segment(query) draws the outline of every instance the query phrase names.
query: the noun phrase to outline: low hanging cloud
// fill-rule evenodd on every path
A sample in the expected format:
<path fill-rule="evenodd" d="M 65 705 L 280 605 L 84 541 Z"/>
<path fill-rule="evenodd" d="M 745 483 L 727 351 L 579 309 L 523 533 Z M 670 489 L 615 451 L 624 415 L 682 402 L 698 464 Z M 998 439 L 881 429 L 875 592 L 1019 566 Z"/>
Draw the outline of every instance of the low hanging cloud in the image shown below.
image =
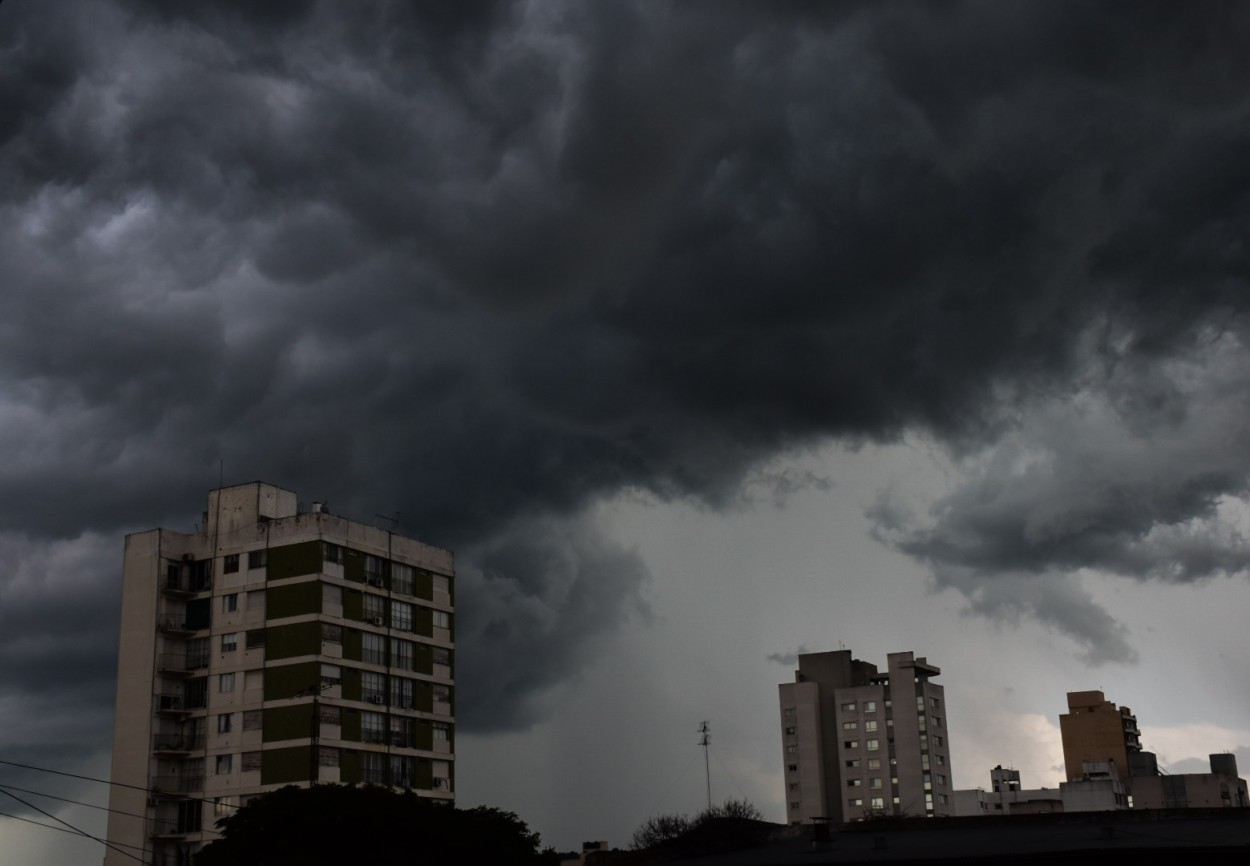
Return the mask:
<path fill-rule="evenodd" d="M 1248 12 L 1237 5 L 943 4 L 457 3 L 201 2 L 192 7 L 118 0 L 0 7 L 0 438 L 5 446 L 0 531 L 47 545 L 161 525 L 190 529 L 222 465 L 228 481 L 264 477 L 351 515 L 396 514 L 403 532 L 459 550 L 467 631 L 460 656 L 467 728 L 521 725 L 534 718 L 534 696 L 575 673 L 602 635 L 638 611 L 643 565 L 583 523 L 592 504 L 627 489 L 724 508 L 777 455 L 835 440 L 852 443 L 928 435 L 966 461 L 967 480 L 926 521 L 879 530 L 986 611 L 1038 616 L 1075 635 L 1092 658 L 1131 655 L 1114 622 L 1084 621 L 1064 575 L 1086 567 L 1179 581 L 1241 570 L 1242 542 L 1218 511 L 1245 492 L 1243 358 L 1250 176 L 1245 157 Z M 544 665 L 526 672 L 501 664 L 529 651 Z M 507 631 L 511 609 L 535 628 Z"/>

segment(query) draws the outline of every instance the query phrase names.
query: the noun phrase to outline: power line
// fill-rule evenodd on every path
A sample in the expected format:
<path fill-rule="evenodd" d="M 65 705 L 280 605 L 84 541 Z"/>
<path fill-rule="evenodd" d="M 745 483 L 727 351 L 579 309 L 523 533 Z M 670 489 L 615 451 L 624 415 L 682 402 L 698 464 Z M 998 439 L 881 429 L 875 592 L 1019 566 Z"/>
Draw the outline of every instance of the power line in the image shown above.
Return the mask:
<path fill-rule="evenodd" d="M 8 813 L 0 812 L 0 817 L 3 817 L 32 824 L 32 825 L 61 832 L 70 833 L 74 835 L 82 835 L 76 831 L 57 826 L 36 821 L 32 819 Z M 142 851 L 144 854 L 151 853 L 147 848 L 125 844 L 125 843 L 116 842 L 112 844 L 122 847 Z"/>
<path fill-rule="evenodd" d="M 4 765 L 47 773 L 124 788 L 141 791 L 151 794 L 169 794 L 170 792 L 141 786 L 90 777 L 83 775 L 49 769 L 0 759 L 0 765 Z M 234 809 L 240 808 L 240 806 L 226 803 L 219 803 L 217 799 L 202 797 L 195 797 L 184 794 L 177 794 L 178 799 L 195 800 Z"/>
<path fill-rule="evenodd" d="M 147 866 L 146 861 L 112 843 L 94 836 L 80 829 L 50 813 L 24 800 L 11 792 L 0 790 L 0 792 L 16 800 L 20 803 L 61 824 L 80 835 L 93 840 L 119 853 Z"/>
<path fill-rule="evenodd" d="M 38 796 L 117 814 L 138 818 L 147 819 L 146 815 L 126 811 L 75 800 L 6 784 L 0 782 L 0 790 L 13 790 Z M 176 821 L 165 819 L 153 818 L 153 822 L 161 824 L 176 824 Z M 218 831 L 212 830 L 202 831 L 221 835 Z M 215 800 L 213 805 L 218 805 Z"/>

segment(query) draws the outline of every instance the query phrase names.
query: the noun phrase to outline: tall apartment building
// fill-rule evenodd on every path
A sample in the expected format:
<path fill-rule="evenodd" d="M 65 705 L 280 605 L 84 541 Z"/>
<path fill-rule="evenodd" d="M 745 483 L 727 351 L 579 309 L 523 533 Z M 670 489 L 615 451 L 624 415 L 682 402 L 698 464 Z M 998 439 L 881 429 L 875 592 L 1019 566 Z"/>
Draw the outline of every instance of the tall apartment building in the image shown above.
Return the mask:
<path fill-rule="evenodd" d="M 295 494 L 264 483 L 251 483 L 210 491 L 203 524 L 191 534 L 158 528 L 126 537 L 112 779 L 108 839 L 154 866 L 182 866 L 213 834 L 214 821 L 256 794 L 290 784 L 368 783 L 413 789 L 420 795 L 449 801 L 454 798 L 453 561 L 451 552 L 331 514 L 319 505 L 302 514 Z M 134 862 L 130 857 L 109 849 L 105 866 Z"/>
<path fill-rule="evenodd" d="M 1067 780 L 1071 782 L 1083 779 L 1083 764 L 1113 762 L 1118 778 L 1123 781 L 1130 778 L 1132 766 L 1141 750 L 1140 737 L 1136 718 L 1128 707 L 1119 707 L 1107 700 L 1101 691 L 1083 691 L 1067 693 L 1069 712 L 1059 716 Z"/>
<path fill-rule="evenodd" d="M 931 681 L 941 670 L 909 652 L 889 653 L 887 671 L 880 673 L 875 665 L 852 658 L 850 650 L 799 655 L 795 682 L 779 685 L 787 818 L 790 823 L 807 823 L 818 819 L 840 824 L 873 815 L 953 815 L 952 777 L 943 687 Z"/>

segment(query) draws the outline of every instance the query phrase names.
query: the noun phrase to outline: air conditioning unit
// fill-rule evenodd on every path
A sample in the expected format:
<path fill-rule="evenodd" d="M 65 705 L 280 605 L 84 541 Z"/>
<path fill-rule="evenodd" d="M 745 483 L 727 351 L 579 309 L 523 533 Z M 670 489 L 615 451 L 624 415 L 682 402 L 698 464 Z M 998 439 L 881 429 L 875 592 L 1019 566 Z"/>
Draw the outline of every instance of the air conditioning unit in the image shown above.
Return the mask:
<path fill-rule="evenodd" d="M 381 626 L 383 623 L 383 618 L 379 616 L 368 617 L 367 620 L 368 623 L 376 626 Z"/>
<path fill-rule="evenodd" d="M 384 697 L 377 695 L 368 697 L 368 702 L 380 705 L 384 703 Z"/>
<path fill-rule="evenodd" d="M 433 778 L 433 784 L 435 788 L 440 788 L 444 786 L 446 780 L 441 778 Z"/>

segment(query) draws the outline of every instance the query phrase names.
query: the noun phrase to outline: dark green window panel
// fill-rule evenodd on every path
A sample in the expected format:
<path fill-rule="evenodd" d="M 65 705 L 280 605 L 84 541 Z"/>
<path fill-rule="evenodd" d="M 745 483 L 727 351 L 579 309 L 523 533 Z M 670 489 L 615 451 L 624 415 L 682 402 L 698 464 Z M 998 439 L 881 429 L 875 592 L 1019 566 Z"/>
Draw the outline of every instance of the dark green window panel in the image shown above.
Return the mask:
<path fill-rule="evenodd" d="M 418 643 L 415 645 L 414 658 L 414 672 L 430 675 L 433 671 L 433 648 L 425 644 Z"/>
<path fill-rule="evenodd" d="M 428 637 L 433 636 L 433 612 L 431 609 L 418 606 L 414 610 L 413 629 L 416 634 Z"/>
<path fill-rule="evenodd" d="M 416 725 L 415 740 L 415 748 L 432 752 L 433 746 L 432 724 L 427 720 L 422 720 Z"/>
<path fill-rule="evenodd" d="M 308 781 L 310 768 L 310 746 L 302 746 L 262 751 L 261 778 L 262 785 Z"/>
<path fill-rule="evenodd" d="M 312 736 L 312 720 L 313 704 L 311 702 L 304 704 L 296 704 L 288 706 L 270 707 L 263 710 L 262 741 L 267 742 L 296 739 L 306 739 Z"/>
<path fill-rule="evenodd" d="M 344 587 L 343 592 L 343 617 L 348 620 L 361 621 L 363 617 L 363 593 L 361 590 Z"/>
<path fill-rule="evenodd" d="M 364 567 L 364 555 L 358 551 L 348 549 L 344 549 L 344 576 L 346 580 L 363 583 L 365 578 Z"/>
<path fill-rule="evenodd" d="M 358 709 L 346 707 L 342 709 L 341 722 L 341 739 L 345 741 L 359 742 L 361 738 L 361 717 Z"/>
<path fill-rule="evenodd" d="M 362 657 L 362 646 L 363 640 L 361 631 L 357 629 L 344 628 L 343 637 L 343 658 L 346 660 L 361 661 Z"/>
<path fill-rule="evenodd" d="M 359 784 L 362 780 L 359 752 L 343 749 L 340 753 L 340 781 L 345 784 Z"/>
<path fill-rule="evenodd" d="M 433 600 L 433 576 L 430 572 L 419 569 L 415 569 L 415 578 L 414 593 L 417 597 L 429 600 Z"/>
<path fill-rule="evenodd" d="M 284 625 L 268 626 L 266 630 L 266 659 L 271 660 L 306 655 L 319 655 L 321 651 L 321 623 L 316 621 Z"/>
<path fill-rule="evenodd" d="M 268 569 L 267 576 L 269 580 L 274 580 L 299 576 L 320 574 L 322 570 L 322 555 L 321 542 L 318 540 L 271 548 L 268 552 Z"/>
<path fill-rule="evenodd" d="M 433 789 L 433 775 L 432 760 L 421 758 L 416 761 L 416 770 L 414 782 L 414 788 L 421 790 L 428 790 Z"/>
<path fill-rule="evenodd" d="M 264 700 L 282 700 L 291 698 L 300 692 L 319 685 L 321 681 L 321 664 L 317 662 L 306 662 L 280 666 L 266 666 L 264 677 Z"/>
<path fill-rule="evenodd" d="M 266 619 L 271 620 L 287 617 L 320 613 L 322 608 L 322 584 L 318 579 L 277 587 L 269 587 L 266 591 Z"/>
<path fill-rule="evenodd" d="M 341 670 L 341 692 L 343 700 L 361 700 L 362 687 L 361 686 L 361 672 L 356 669 L 344 666 Z"/>
<path fill-rule="evenodd" d="M 423 681 L 416 681 L 414 684 L 414 710 L 425 712 L 433 712 L 432 688 L 431 684 Z"/>

